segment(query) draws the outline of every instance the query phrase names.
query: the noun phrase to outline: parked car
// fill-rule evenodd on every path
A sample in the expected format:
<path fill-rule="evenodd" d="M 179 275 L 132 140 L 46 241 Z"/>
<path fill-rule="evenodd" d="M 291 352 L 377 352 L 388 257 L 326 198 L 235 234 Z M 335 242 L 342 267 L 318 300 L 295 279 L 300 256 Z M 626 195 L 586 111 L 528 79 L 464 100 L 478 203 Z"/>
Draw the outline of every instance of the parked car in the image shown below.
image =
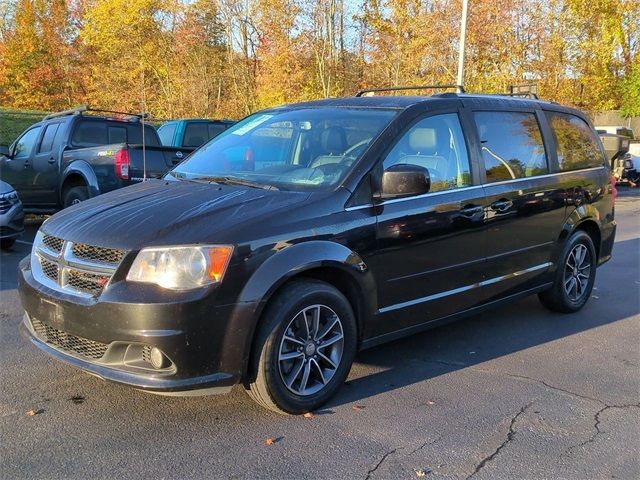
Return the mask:
<path fill-rule="evenodd" d="M 158 134 L 161 141 L 162 145 L 169 146 L 178 147 L 189 152 L 194 150 L 218 135 L 236 122 L 229 120 L 186 119 L 185 119 L 166 122 L 158 128 Z"/>
<path fill-rule="evenodd" d="M 144 177 L 159 178 L 183 159 L 182 149 L 161 146 L 157 133 L 153 127 L 142 122 L 138 116 L 129 116 L 124 119 L 115 117 L 88 115 L 92 110 L 87 107 L 78 108 L 46 116 L 43 120 L 29 127 L 10 147 L 4 146 L 0 147 L 0 178 L 12 184 L 19 194 L 26 210 L 33 212 L 52 212 L 106 192 L 142 181 Z M 108 113 L 102 110 L 93 112 Z"/>
<path fill-rule="evenodd" d="M 177 395 L 226 392 L 240 382 L 260 405 L 279 412 L 300 413 L 317 409 L 333 395 L 346 378 L 357 351 L 534 294 L 551 310 L 568 313 L 581 309 L 589 299 L 598 266 L 610 259 L 615 233 L 613 186 L 601 143 L 585 114 L 550 102 L 493 96 L 446 93 L 426 97 L 380 96 L 331 99 L 298 104 L 257 112 L 220 134 L 165 176 L 81 203 L 51 217 L 38 231 L 31 256 L 20 263 L 19 290 L 26 315 L 21 328 L 32 343 L 48 354 L 100 377 L 154 393 Z M 238 151 L 253 152 L 236 162 Z"/>
<path fill-rule="evenodd" d="M 24 214 L 22 205 L 18 195 L 12 186 L 5 182 L 0 181 L 0 249 L 5 250 L 10 249 L 24 231 Z"/>

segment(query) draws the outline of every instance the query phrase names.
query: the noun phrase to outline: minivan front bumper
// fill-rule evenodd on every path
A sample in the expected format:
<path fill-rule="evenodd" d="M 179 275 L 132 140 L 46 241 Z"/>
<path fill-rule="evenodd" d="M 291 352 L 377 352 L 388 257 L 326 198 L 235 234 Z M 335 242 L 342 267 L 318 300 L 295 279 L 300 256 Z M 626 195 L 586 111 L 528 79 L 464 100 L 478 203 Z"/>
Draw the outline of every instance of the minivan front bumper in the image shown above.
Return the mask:
<path fill-rule="evenodd" d="M 57 291 L 39 283 L 31 274 L 29 257 L 20 262 L 19 277 L 19 291 L 26 314 L 19 330 L 37 347 L 49 355 L 98 377 L 154 393 L 173 395 L 188 395 L 225 393 L 240 381 L 245 360 L 244 351 L 246 338 L 233 322 L 238 310 L 234 304 L 220 306 L 212 305 L 212 295 L 192 295 L 183 302 L 162 300 L 164 296 L 154 287 L 149 288 L 150 294 L 143 295 L 149 303 L 140 303 L 140 292 L 133 293 L 130 285 L 121 285 L 97 298 L 83 299 Z M 144 352 L 154 347 L 160 349 L 169 361 L 161 369 L 155 369 L 145 358 Z"/>

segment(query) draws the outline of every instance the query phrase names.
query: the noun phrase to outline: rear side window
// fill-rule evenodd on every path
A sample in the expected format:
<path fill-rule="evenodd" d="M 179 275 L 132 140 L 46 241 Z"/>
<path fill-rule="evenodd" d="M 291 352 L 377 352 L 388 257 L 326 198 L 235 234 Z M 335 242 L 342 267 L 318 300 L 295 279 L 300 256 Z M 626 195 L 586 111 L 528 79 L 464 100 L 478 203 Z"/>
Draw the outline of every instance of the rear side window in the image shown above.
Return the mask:
<path fill-rule="evenodd" d="M 61 123 L 54 123 L 46 126 L 38 151 L 38 153 L 44 153 L 52 151 L 53 146 L 55 137 Z"/>
<path fill-rule="evenodd" d="M 487 179 L 487 183 L 530 177 L 548 173 L 548 165 L 541 133 L 535 114 L 526 112 L 475 112 L 474 116 L 480 139 Z"/>
<path fill-rule="evenodd" d="M 554 134 L 559 165 L 561 171 L 568 171 L 603 166 L 605 162 L 605 160 L 594 133 L 586 122 L 578 117 L 573 115 L 553 112 L 545 112 L 550 125 Z"/>

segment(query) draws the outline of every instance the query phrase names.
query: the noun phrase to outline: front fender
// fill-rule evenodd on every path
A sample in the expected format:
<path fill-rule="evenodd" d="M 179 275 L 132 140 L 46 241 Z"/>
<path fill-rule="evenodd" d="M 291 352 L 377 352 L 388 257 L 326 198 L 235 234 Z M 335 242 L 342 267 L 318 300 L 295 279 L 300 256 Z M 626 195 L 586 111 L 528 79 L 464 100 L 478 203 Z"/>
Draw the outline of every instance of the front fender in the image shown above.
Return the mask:
<path fill-rule="evenodd" d="M 331 241 L 309 241 L 287 247 L 269 257 L 253 274 L 242 290 L 232 316 L 232 320 L 229 324 L 231 330 L 230 334 L 236 335 L 240 333 L 245 341 L 242 356 L 243 373 L 245 372 L 250 357 L 253 339 L 259 320 L 268 301 L 279 288 L 292 278 L 314 268 L 327 267 L 333 268 L 347 274 L 357 288 L 358 304 L 362 319 L 371 318 L 376 309 L 376 288 L 373 276 L 360 256 L 345 246 Z"/>
<path fill-rule="evenodd" d="M 90 195 L 92 197 L 101 194 L 97 177 L 91 165 L 83 160 L 76 160 L 67 165 L 61 176 L 62 180 L 60 184 L 60 190 L 59 195 L 61 198 L 62 192 L 62 186 L 70 175 L 79 175 L 83 177 L 89 189 Z M 60 198 L 61 202 L 64 199 Z"/>

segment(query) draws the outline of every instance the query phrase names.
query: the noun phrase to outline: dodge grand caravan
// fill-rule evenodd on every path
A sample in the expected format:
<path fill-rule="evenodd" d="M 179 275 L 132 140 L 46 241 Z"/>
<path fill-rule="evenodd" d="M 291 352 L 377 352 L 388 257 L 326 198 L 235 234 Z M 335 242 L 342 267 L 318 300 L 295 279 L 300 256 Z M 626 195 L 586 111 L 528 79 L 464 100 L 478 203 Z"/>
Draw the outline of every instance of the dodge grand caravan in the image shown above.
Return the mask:
<path fill-rule="evenodd" d="M 598 266 L 610 259 L 615 233 L 614 194 L 602 147 L 588 119 L 578 111 L 547 102 L 498 96 L 443 93 L 430 96 L 383 96 L 330 99 L 275 108 L 251 115 L 216 137 L 163 177 L 90 199 L 54 215 L 40 227 L 30 256 L 20 263 L 20 295 L 26 314 L 21 328 L 32 343 L 50 355 L 97 376 L 154 393 L 180 395 L 226 392 L 241 383 L 258 403 L 277 412 L 298 413 L 315 409 L 328 400 L 345 380 L 357 351 L 532 294 L 553 312 L 576 312 L 588 301 Z"/>

